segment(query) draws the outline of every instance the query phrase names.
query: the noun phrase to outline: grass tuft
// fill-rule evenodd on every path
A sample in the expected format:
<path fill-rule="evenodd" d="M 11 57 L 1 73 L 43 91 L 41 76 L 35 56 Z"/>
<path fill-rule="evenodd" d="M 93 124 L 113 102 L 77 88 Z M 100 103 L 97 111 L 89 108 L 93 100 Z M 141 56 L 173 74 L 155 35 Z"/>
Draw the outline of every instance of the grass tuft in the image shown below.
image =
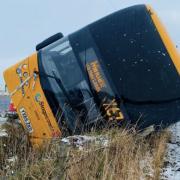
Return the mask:
<path fill-rule="evenodd" d="M 170 134 L 168 131 L 164 130 L 160 132 L 156 132 L 148 136 L 143 137 L 133 129 L 122 129 L 116 128 L 109 130 L 107 129 L 97 133 L 107 138 L 109 143 L 105 146 L 102 144 L 94 142 L 88 143 L 83 146 L 83 150 L 76 147 L 63 144 L 60 140 L 54 141 L 49 145 L 40 150 L 33 150 L 29 143 L 27 136 L 21 128 L 7 124 L 6 127 L 9 137 L 0 138 L 0 176 L 10 179 L 34 179 L 43 180 L 48 179 L 87 180 L 95 179 L 100 180 L 110 180 L 108 179 L 116 180 L 123 179 L 121 180 L 158 179 L 163 165 L 163 160 L 166 148 L 166 144 L 170 138 Z M 96 135 L 96 131 L 88 134 L 90 136 Z"/>

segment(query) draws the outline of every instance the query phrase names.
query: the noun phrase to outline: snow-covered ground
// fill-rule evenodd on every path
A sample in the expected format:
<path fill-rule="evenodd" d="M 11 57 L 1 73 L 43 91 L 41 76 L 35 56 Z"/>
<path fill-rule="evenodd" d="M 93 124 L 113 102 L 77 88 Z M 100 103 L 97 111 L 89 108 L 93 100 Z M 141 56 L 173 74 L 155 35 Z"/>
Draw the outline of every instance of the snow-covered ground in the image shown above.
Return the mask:
<path fill-rule="evenodd" d="M 0 90 L 0 96 L 8 96 L 9 94 L 7 92 Z"/>
<path fill-rule="evenodd" d="M 2 124 L 6 122 L 6 118 L 4 118 L 0 117 L 0 124 Z"/>
<path fill-rule="evenodd" d="M 180 180 L 180 122 L 177 123 L 169 128 L 172 133 L 172 137 L 170 142 L 169 142 L 167 146 L 168 146 L 167 153 L 165 159 L 165 166 L 162 171 L 162 174 L 161 179 L 164 180 Z"/>
<path fill-rule="evenodd" d="M 78 135 L 73 135 L 75 136 L 71 136 L 61 139 L 61 142 L 67 145 L 75 146 L 79 148 L 79 150 L 83 150 L 85 145 L 88 144 L 93 143 L 97 145 L 100 145 L 104 147 L 107 147 L 109 143 L 108 137 L 104 136 L 94 136 Z"/>
<path fill-rule="evenodd" d="M 7 136 L 7 134 L 5 130 L 3 128 L 2 130 L 2 125 L 6 122 L 6 118 L 4 118 L 0 117 L 0 137 Z"/>
<path fill-rule="evenodd" d="M 0 89 L 0 96 L 8 96 L 8 92 L 6 92 Z"/>

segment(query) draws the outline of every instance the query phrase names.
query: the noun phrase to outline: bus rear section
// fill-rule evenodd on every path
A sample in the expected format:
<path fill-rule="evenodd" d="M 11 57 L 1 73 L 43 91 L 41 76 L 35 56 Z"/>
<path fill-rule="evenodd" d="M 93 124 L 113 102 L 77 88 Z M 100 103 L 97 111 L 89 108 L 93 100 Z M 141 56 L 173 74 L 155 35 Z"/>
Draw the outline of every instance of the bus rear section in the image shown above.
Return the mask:
<path fill-rule="evenodd" d="M 40 139 L 50 139 L 54 137 L 59 137 L 65 130 L 71 134 L 80 133 L 94 126 L 99 127 L 104 126 L 109 123 L 117 124 L 119 126 L 129 123 L 143 128 L 153 125 L 158 125 L 162 124 L 166 126 L 179 121 L 180 111 L 180 80 L 179 76 L 180 68 L 180 59 L 176 49 L 154 11 L 149 6 L 143 5 L 138 5 L 118 11 L 91 24 L 65 37 L 56 35 L 40 43 L 36 48 L 37 52 L 32 56 L 5 71 L 4 75 L 7 86 L 12 98 L 13 102 L 17 108 L 22 123 L 29 133 L 33 144 L 40 144 Z"/>

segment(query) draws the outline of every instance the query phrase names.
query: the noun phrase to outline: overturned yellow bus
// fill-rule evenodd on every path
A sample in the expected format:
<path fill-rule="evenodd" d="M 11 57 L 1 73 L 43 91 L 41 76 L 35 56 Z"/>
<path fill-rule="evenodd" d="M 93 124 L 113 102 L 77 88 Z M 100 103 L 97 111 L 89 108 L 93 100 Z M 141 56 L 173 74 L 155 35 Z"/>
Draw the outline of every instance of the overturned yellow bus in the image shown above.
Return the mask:
<path fill-rule="evenodd" d="M 149 6 L 143 5 L 138 5 L 121 10 L 99 20 L 85 27 L 80 30 L 65 37 L 59 33 L 47 39 L 35 47 L 37 52 L 22 61 L 11 67 L 4 72 L 4 78 L 13 102 L 17 108 L 20 119 L 24 127 L 29 134 L 32 144 L 36 144 L 40 145 L 45 140 L 61 136 L 64 131 L 71 133 L 78 133 L 90 127 L 103 125 L 108 123 L 113 122 L 120 126 L 124 123 L 137 124 L 142 128 L 152 125 L 168 125 L 179 120 L 180 114 L 180 58 L 176 49 L 154 11 Z"/>

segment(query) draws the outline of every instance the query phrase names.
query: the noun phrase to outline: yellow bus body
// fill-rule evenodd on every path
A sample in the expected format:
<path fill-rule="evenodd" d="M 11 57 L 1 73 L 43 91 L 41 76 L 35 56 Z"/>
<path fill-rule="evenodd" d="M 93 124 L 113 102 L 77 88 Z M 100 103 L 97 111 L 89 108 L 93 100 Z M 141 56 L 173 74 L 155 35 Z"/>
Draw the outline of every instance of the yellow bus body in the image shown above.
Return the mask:
<path fill-rule="evenodd" d="M 54 137 L 54 138 L 59 137 L 61 133 L 55 118 L 51 110 L 45 97 L 42 89 L 40 83 L 39 77 L 34 78 L 33 75 L 34 71 L 38 71 L 37 52 L 31 56 L 27 58 L 19 63 L 11 67 L 4 72 L 4 78 L 8 88 L 10 95 L 13 91 L 15 93 L 10 96 L 13 102 L 16 107 L 22 124 L 24 128 L 29 134 L 30 140 L 32 144 L 41 146 L 43 142 L 49 140 Z M 19 89 L 16 87 L 19 85 L 29 77 L 31 77 L 23 87 Z M 18 76 L 17 70 L 18 68 L 22 70 L 21 77 Z M 27 125 L 31 126 L 29 130 Z M 24 95 L 23 92 L 21 92 L 24 91 Z"/>
<path fill-rule="evenodd" d="M 35 78 L 33 75 L 36 70 L 38 73 L 38 63 L 37 52 L 31 56 L 27 58 L 15 65 L 11 67 L 4 72 L 4 77 L 8 90 L 11 95 L 12 100 L 17 109 L 21 122 L 24 128 L 29 134 L 30 140 L 33 145 L 41 146 L 44 141 L 50 140 L 54 137 L 55 138 L 61 136 L 61 132 L 56 119 L 53 114 L 44 94 L 44 93 L 41 87 L 40 80 L 38 76 Z M 155 12 L 154 12 L 150 6 L 146 6 L 147 10 L 151 12 L 151 17 L 158 31 L 163 42 L 166 47 L 171 58 L 179 74 L 180 72 L 180 57 L 177 50 L 165 29 L 161 23 Z M 17 87 L 24 82 L 29 77 L 30 79 L 20 88 Z M 17 69 L 21 69 L 21 75 L 18 74 Z"/>

